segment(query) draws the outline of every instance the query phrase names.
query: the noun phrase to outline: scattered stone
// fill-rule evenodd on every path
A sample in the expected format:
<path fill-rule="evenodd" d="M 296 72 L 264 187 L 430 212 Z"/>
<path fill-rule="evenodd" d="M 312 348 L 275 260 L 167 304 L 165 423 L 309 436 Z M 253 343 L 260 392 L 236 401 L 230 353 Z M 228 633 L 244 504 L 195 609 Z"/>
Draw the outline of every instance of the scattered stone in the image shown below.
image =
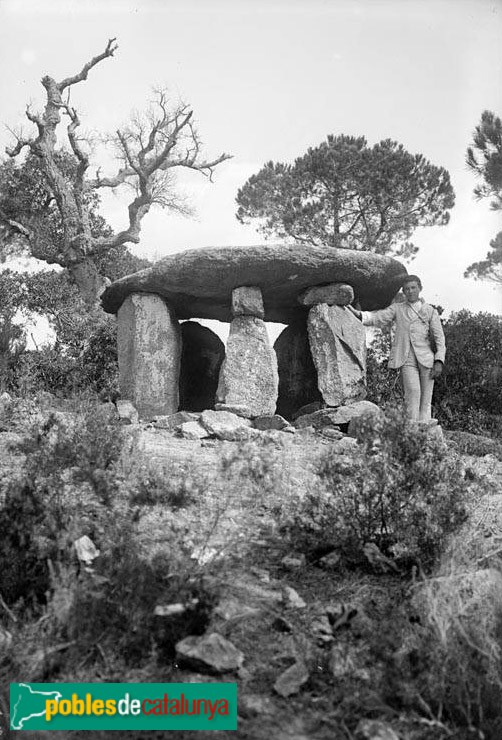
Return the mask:
<path fill-rule="evenodd" d="M 285 698 L 290 696 L 299 692 L 300 688 L 309 680 L 309 673 L 305 664 L 303 661 L 297 661 L 285 671 L 281 674 L 274 684 L 274 690 L 280 695 Z"/>
<path fill-rule="evenodd" d="M 399 740 L 399 736 L 395 732 L 390 725 L 379 720 L 365 719 L 361 719 L 356 728 L 356 735 L 365 740 Z"/>
<path fill-rule="evenodd" d="M 253 316 L 261 319 L 265 319 L 265 314 L 262 295 L 260 288 L 251 286 L 244 286 L 236 288 L 232 291 L 232 299 L 231 304 L 233 317 L 246 315 Z"/>
<path fill-rule="evenodd" d="M 212 672 L 221 673 L 236 671 L 241 667 L 245 656 L 229 641 L 216 632 L 201 636 L 190 636 L 176 643 L 176 654 L 179 661 L 197 670 L 208 670 Z"/>
<path fill-rule="evenodd" d="M 395 562 L 383 554 L 375 543 L 368 542 L 363 545 L 363 553 L 370 564 L 375 571 L 384 572 L 389 572 L 393 571 L 399 574 L 400 571 Z"/>
<path fill-rule="evenodd" d="M 270 574 L 267 570 L 254 566 L 250 566 L 250 572 L 254 575 L 256 575 L 261 582 L 266 583 L 270 583 L 271 579 Z"/>
<path fill-rule="evenodd" d="M 205 429 L 211 434 L 221 439 L 229 441 L 237 441 L 249 438 L 248 428 L 252 424 L 250 420 L 238 416 L 228 411 L 219 411 L 205 410 L 200 417 L 200 422 Z"/>
<path fill-rule="evenodd" d="M 341 439 L 346 435 L 337 428 L 335 427 L 326 427 L 319 430 L 322 436 L 328 439 L 335 440 L 339 440 Z"/>
<path fill-rule="evenodd" d="M 318 645 L 322 647 L 327 645 L 333 642 L 335 638 L 333 632 L 332 627 L 327 615 L 323 614 L 316 617 L 313 619 L 311 626 L 312 633 Z"/>
<path fill-rule="evenodd" d="M 277 357 L 269 342 L 266 326 L 264 320 L 251 316 L 238 316 L 232 320 L 226 350 L 226 356 L 221 368 L 217 393 L 217 402 L 228 405 L 241 404 L 248 407 L 252 416 L 270 415 L 275 413 L 278 393 Z"/>
<path fill-rule="evenodd" d="M 341 680 L 351 677 L 367 682 L 372 679 L 368 670 L 358 666 L 358 657 L 355 648 L 349 644 L 334 644 L 331 648 L 328 665 L 330 671 L 334 678 Z"/>
<path fill-rule="evenodd" d="M 225 354 L 224 344 L 215 332 L 195 321 L 186 321 L 180 325 L 181 332 L 182 346 L 179 383 L 180 408 L 189 411 L 198 412 L 214 407 L 220 371 Z"/>
<path fill-rule="evenodd" d="M 242 404 L 235 404 L 215 403 L 215 410 L 220 411 L 227 411 L 241 417 L 249 419 L 255 418 L 252 412 L 249 407 Z"/>
<path fill-rule="evenodd" d="M 353 302 L 354 298 L 354 291 L 351 285 L 340 283 L 331 283 L 333 284 L 322 286 L 318 286 L 310 288 L 298 297 L 298 301 L 301 305 L 310 306 L 321 304 L 345 306 Z"/>
<path fill-rule="evenodd" d="M 295 589 L 289 586 L 283 586 L 283 601 L 286 607 L 300 609 L 306 607 L 306 603 L 299 595 Z"/>
<path fill-rule="evenodd" d="M 341 557 L 340 552 L 334 549 L 333 551 L 323 556 L 319 561 L 320 566 L 328 570 L 337 570 L 340 563 Z"/>
<path fill-rule="evenodd" d="M 274 430 L 283 430 L 290 426 L 288 421 L 278 414 L 273 415 L 261 416 L 255 418 L 253 424 L 255 428 L 263 431 Z"/>
<path fill-rule="evenodd" d="M 317 430 L 336 426 L 347 423 L 342 421 L 342 417 L 338 414 L 338 408 L 323 408 L 308 414 L 303 414 L 297 417 L 294 423 L 296 428 L 303 428 L 308 426 L 312 426 Z"/>
<path fill-rule="evenodd" d="M 175 413 L 167 415 L 158 415 L 153 417 L 152 422 L 155 427 L 163 429 L 173 430 L 177 428 L 183 423 L 193 421 L 199 419 L 199 414 L 187 412 L 188 411 L 179 411 Z"/>
<path fill-rule="evenodd" d="M 340 455 L 351 455 L 358 446 L 357 440 L 351 437 L 345 436 L 335 442 L 334 446 L 334 450 L 335 454 Z"/>
<path fill-rule="evenodd" d="M 237 286 L 248 285 L 259 287 L 262 293 L 266 320 L 289 324 L 304 318 L 305 308 L 298 304 L 297 297 L 302 291 L 314 286 L 337 282 L 352 285 L 363 310 L 374 310 L 388 305 L 400 287 L 407 270 L 394 258 L 357 250 L 329 248 L 325 246 L 275 244 L 254 246 L 195 249 L 168 256 L 146 269 L 118 280 L 105 290 L 101 298 L 105 311 L 115 314 L 128 295 L 135 293 L 154 293 L 164 297 L 173 308 L 178 319 L 189 319 L 194 317 L 227 321 L 231 318 L 231 293 Z"/>
<path fill-rule="evenodd" d="M 217 606 L 214 611 L 216 615 L 222 618 L 226 621 L 239 621 L 247 618 L 260 616 L 262 612 L 261 608 L 247 606 L 240 600 L 233 598 L 228 598 L 221 601 Z"/>
<path fill-rule="evenodd" d="M 189 421 L 183 423 L 179 425 L 178 429 L 182 436 L 187 439 L 198 440 L 206 438 L 210 436 L 208 430 L 198 421 Z"/>
<path fill-rule="evenodd" d="M 198 605 L 199 601 L 198 599 L 193 599 L 186 603 L 177 603 L 166 605 L 157 605 L 154 610 L 154 615 L 161 617 L 169 617 L 178 616 L 185 613 L 187 610 L 192 608 Z"/>
<path fill-rule="evenodd" d="M 8 649 L 12 643 L 12 634 L 0 624 L 0 652 L 6 653 Z"/>
<path fill-rule="evenodd" d="M 292 434 L 296 434 L 296 428 L 293 426 L 288 424 L 288 425 L 281 430 L 282 432 Z"/>
<path fill-rule="evenodd" d="M 277 413 L 288 419 L 294 419 L 297 408 L 316 403 L 316 408 L 319 408 L 322 397 L 318 388 L 317 379 L 317 372 L 312 359 L 305 318 L 302 322 L 288 326 L 283 330 L 274 343 L 274 347 L 277 357 L 279 380 L 277 407 Z"/>
<path fill-rule="evenodd" d="M 342 425 L 349 424 L 353 419 L 370 414 L 382 415 L 382 411 L 377 405 L 370 401 L 366 400 L 363 400 L 339 406 L 335 409 L 329 409 L 331 413 L 330 417 L 333 425 Z"/>
<path fill-rule="evenodd" d="M 318 387 L 325 402 L 331 406 L 339 406 L 348 402 L 362 400 L 366 394 L 366 348 L 364 327 L 349 310 L 343 307 L 320 304 L 310 309 L 307 325 L 311 351 L 318 378 Z"/>
<path fill-rule="evenodd" d="M 321 400 L 306 404 L 293 413 L 292 420 L 295 421 L 300 417 L 312 414 L 320 410 L 324 407 L 324 403 L 321 398 Z"/>
<path fill-rule="evenodd" d="M 281 565 L 288 570 L 294 571 L 305 567 L 306 562 L 306 558 L 304 554 L 299 554 L 297 555 L 289 555 L 284 557 L 281 561 Z"/>
<path fill-rule="evenodd" d="M 74 544 L 78 560 L 88 566 L 100 555 L 100 551 L 96 547 L 92 541 L 86 534 L 74 541 Z"/>
<path fill-rule="evenodd" d="M 134 405 L 142 419 L 150 419 L 154 416 L 173 413 L 177 411 L 179 403 L 179 391 L 178 386 L 181 351 L 181 338 L 179 324 L 173 311 L 159 295 L 138 294 L 134 292 L 122 304 L 117 316 L 117 338 L 120 392 L 123 399 L 129 399 Z"/>
<path fill-rule="evenodd" d="M 122 423 L 131 424 L 135 424 L 139 423 L 139 415 L 136 409 L 131 401 L 125 399 L 121 399 L 116 401 L 116 408 L 119 418 Z"/>
<path fill-rule="evenodd" d="M 271 716 L 275 714 L 277 710 L 272 700 L 268 697 L 256 694 L 245 694 L 243 695 L 239 695 L 239 705 L 238 712 L 241 717 L 248 718 L 265 715 Z"/>

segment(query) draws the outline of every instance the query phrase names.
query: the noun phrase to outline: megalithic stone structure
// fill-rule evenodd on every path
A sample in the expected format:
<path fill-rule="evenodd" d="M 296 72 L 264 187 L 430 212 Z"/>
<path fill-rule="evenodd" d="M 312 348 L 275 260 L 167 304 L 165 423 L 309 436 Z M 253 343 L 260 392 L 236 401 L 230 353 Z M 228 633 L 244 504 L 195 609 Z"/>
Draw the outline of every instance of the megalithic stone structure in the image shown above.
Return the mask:
<path fill-rule="evenodd" d="M 132 401 L 142 419 L 147 419 L 157 415 L 171 414 L 178 410 L 179 398 L 179 378 L 181 351 L 181 337 L 179 325 L 173 311 L 160 296 L 151 294 L 133 293 L 124 300 L 117 314 L 118 324 L 118 354 L 120 391 L 122 398 Z"/>
<path fill-rule="evenodd" d="M 217 392 L 218 408 L 239 408 L 242 415 L 252 418 L 257 416 L 275 413 L 278 394 L 278 375 L 276 354 L 270 344 L 265 323 L 261 317 L 264 314 L 260 288 L 243 286 L 234 290 L 232 294 L 232 306 L 234 317 L 231 322 L 225 357 L 220 372 L 220 378 Z"/>
<path fill-rule="evenodd" d="M 312 357 L 317 370 L 319 389 L 327 406 L 337 406 L 364 399 L 366 395 L 366 358 L 365 331 L 361 322 L 357 320 L 349 310 L 341 306 L 331 306 L 323 303 L 310 308 L 308 320 L 308 332 Z"/>
<path fill-rule="evenodd" d="M 356 298 L 361 310 L 376 310 L 388 306 L 401 286 L 407 270 L 396 259 L 372 253 L 298 244 L 244 246 L 190 250 L 164 258 L 151 267 L 120 279 L 107 288 L 101 296 L 104 311 L 118 314 L 118 336 L 121 392 L 123 397 L 132 401 L 144 417 L 178 411 L 178 382 L 180 355 L 180 333 L 177 321 L 192 318 L 231 321 L 226 360 L 220 372 L 217 392 L 220 402 L 249 417 L 274 414 L 277 397 L 277 362 L 269 341 L 264 321 L 305 327 L 308 321 L 309 343 L 318 378 L 318 387 L 326 404 L 336 406 L 365 397 L 364 329 L 344 306 Z M 289 370 L 283 373 L 282 385 L 295 404 L 298 380 Z M 301 346 L 308 361 L 306 343 Z"/>

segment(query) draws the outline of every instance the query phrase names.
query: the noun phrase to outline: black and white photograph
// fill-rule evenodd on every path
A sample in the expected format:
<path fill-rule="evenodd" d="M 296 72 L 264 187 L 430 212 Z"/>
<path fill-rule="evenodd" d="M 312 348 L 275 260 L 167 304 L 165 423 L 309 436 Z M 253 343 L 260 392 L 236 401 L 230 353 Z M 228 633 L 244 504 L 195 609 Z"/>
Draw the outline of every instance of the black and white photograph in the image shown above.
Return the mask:
<path fill-rule="evenodd" d="M 140 738 L 236 738 L 242 740 L 502 740 L 502 0 L 0 0 L 0 740 Z"/>

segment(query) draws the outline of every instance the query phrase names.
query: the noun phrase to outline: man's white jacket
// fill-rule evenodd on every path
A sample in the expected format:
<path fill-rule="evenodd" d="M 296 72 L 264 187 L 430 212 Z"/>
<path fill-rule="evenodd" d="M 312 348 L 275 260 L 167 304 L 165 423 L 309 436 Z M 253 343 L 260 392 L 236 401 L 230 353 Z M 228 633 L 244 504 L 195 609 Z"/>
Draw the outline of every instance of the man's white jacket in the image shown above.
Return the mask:
<path fill-rule="evenodd" d="M 389 367 L 396 369 L 403 365 L 408 355 L 411 345 L 419 363 L 428 368 L 432 368 L 434 361 L 439 360 L 444 363 L 446 350 L 444 334 L 438 312 L 430 305 L 421 299 L 413 304 L 406 302 L 397 302 L 382 310 L 370 312 L 362 312 L 362 320 L 365 325 L 384 328 L 394 323 L 395 331 L 391 346 L 389 361 Z M 428 339 L 429 327 L 435 339 L 437 352 L 433 353 Z"/>

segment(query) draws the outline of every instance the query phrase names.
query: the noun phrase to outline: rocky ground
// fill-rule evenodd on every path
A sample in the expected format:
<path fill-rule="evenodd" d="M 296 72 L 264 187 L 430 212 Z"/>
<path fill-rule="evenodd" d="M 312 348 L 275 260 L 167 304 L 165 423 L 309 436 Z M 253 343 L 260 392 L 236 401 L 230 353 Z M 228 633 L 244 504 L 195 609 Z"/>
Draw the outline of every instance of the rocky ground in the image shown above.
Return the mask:
<path fill-rule="evenodd" d="M 218 596 L 204 634 L 178 643 L 175 662 L 128 671 L 127 681 L 178 682 L 236 681 L 239 694 L 239 731 L 207 734 L 253 740 L 432 740 L 481 737 L 467 731 L 461 735 L 409 697 L 399 666 L 400 639 L 414 617 L 411 598 L 417 574 L 394 571 L 368 559 L 352 568 L 342 564 L 336 551 L 309 563 L 300 552 L 285 549 L 275 535 L 268 508 L 260 506 L 261 496 L 273 497 L 278 480 L 285 491 L 304 486 L 319 455 L 328 450 L 347 457 L 356 441 L 342 435 L 326 434 L 326 429 L 267 430 L 237 439 L 225 439 L 220 435 L 181 434 L 161 421 L 156 424 L 132 424 L 126 427 L 125 457 L 173 480 L 182 473 L 197 494 L 191 503 L 173 510 L 160 503 L 144 510 L 138 531 L 146 552 L 152 554 L 164 547 L 164 534 L 175 520 L 192 552 L 194 563 L 203 566 L 207 584 Z M 480 568 L 491 565 L 494 555 L 502 549 L 502 463 L 490 440 L 476 439 L 476 455 L 465 454 L 469 442 L 455 434 L 446 436 L 450 446 L 462 449 L 465 474 L 472 483 L 470 520 L 465 530 L 466 540 L 476 541 Z M 264 490 L 249 488 L 243 493 L 239 456 L 245 443 L 259 438 L 263 450 L 273 451 L 270 470 L 260 470 L 256 480 L 267 481 Z M 0 433 L 0 478 L 10 477 L 22 466 L 22 458 L 16 451 L 20 431 L 4 431 Z M 176 609 L 176 604 L 159 604 L 158 621 L 168 623 Z M 102 675 L 92 680 L 125 680 L 104 665 Z M 226 473 L 222 473 L 222 460 L 227 460 Z"/>

